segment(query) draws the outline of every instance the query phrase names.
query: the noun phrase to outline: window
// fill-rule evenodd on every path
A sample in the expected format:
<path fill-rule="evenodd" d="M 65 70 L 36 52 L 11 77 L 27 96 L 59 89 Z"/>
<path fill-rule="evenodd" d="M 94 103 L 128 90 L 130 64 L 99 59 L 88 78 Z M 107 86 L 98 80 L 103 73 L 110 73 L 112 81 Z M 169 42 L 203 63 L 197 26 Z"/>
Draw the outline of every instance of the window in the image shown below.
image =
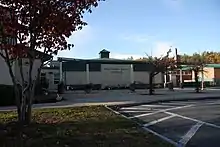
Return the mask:
<path fill-rule="evenodd" d="M 60 76 L 60 74 L 58 73 L 54 73 L 54 84 L 59 84 Z"/>
<path fill-rule="evenodd" d="M 184 74 L 186 75 L 190 75 L 191 73 L 191 71 L 185 71 Z"/>
<path fill-rule="evenodd" d="M 172 74 L 177 74 L 177 72 L 176 71 L 172 71 Z"/>
<path fill-rule="evenodd" d="M 40 77 L 42 78 L 46 78 L 46 73 L 41 73 Z"/>

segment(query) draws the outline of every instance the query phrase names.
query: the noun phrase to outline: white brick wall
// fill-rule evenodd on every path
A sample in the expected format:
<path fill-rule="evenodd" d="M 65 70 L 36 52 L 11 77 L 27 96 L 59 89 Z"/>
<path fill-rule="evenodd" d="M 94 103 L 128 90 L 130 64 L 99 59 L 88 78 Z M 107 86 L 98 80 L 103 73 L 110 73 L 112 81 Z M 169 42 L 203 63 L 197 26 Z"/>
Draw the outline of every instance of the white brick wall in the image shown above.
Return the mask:
<path fill-rule="evenodd" d="M 0 84 L 8 85 L 12 85 L 12 81 L 9 73 L 8 67 L 3 58 L 1 56 L 0 59 Z"/>
<path fill-rule="evenodd" d="M 69 85 L 87 84 L 86 77 L 86 72 L 74 71 L 69 71 L 65 73 L 66 79 L 66 84 Z"/>
<path fill-rule="evenodd" d="M 116 85 L 129 85 L 130 83 L 131 78 L 130 77 L 130 65 L 116 64 L 102 64 L 101 67 L 101 72 L 102 84 L 105 85 L 113 85 L 111 86 Z"/>

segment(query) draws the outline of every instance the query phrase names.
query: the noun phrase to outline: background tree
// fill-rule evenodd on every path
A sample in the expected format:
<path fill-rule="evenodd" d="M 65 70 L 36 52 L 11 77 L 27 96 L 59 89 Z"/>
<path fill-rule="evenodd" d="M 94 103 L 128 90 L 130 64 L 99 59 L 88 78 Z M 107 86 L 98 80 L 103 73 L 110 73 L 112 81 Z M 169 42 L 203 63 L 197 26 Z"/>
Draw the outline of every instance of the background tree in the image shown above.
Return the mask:
<path fill-rule="evenodd" d="M 40 73 L 40 68 L 39 68 L 37 76 L 33 76 L 32 72 L 35 60 L 39 58 L 43 59 L 44 54 L 36 54 L 36 51 L 40 49 L 46 54 L 51 54 L 49 55 L 57 54 L 57 52 L 63 50 L 70 49 L 73 45 L 67 43 L 66 38 L 70 37 L 73 32 L 83 28 L 87 23 L 82 20 L 84 12 L 92 12 L 92 7 L 98 6 L 97 0 L 63 0 L 59 1 L 49 0 L 1 0 L 0 4 L 1 8 L 0 7 L 1 37 L 1 47 L 0 45 L 1 52 L 0 56 L 4 59 L 8 66 L 10 75 L 13 83 L 16 94 L 16 100 L 18 116 L 19 121 L 23 124 L 28 124 L 31 120 L 31 108 L 33 97 L 35 83 Z M 15 62 L 19 62 L 20 77 L 22 78 L 17 79 L 12 70 L 12 67 Z M 29 64 L 27 77 L 24 77 L 23 58 L 28 59 Z M 11 43 L 7 42 L 12 38 L 17 42 L 15 43 Z"/>
<path fill-rule="evenodd" d="M 206 61 L 207 64 L 220 64 L 220 52 L 214 52 L 212 51 L 210 52 L 205 51 L 203 52 L 199 55 L 203 56 Z M 192 58 L 195 58 L 199 56 L 197 54 L 199 53 L 195 53 L 191 55 L 189 55 L 185 54 L 181 55 L 181 60 L 185 62 L 188 62 L 192 60 Z"/>
<path fill-rule="evenodd" d="M 199 73 L 203 74 L 202 75 L 202 80 L 201 85 L 203 89 L 204 85 L 204 80 L 203 82 L 204 76 L 204 68 L 209 61 L 207 61 L 207 56 L 204 55 L 206 54 L 201 54 L 195 53 L 191 56 L 188 56 L 186 55 L 182 57 L 181 58 L 181 64 L 184 64 L 188 66 L 190 70 L 192 70 L 194 73 L 195 85 L 195 89 L 198 94 L 200 91 L 199 77 Z"/>
<path fill-rule="evenodd" d="M 214 51 L 210 52 L 205 51 L 202 53 L 202 57 L 203 55 L 207 63 L 212 64 L 219 64 L 220 62 L 220 52 L 212 52 Z"/>
<path fill-rule="evenodd" d="M 133 56 L 129 57 L 128 56 L 127 60 L 134 60 Z"/>
<path fill-rule="evenodd" d="M 149 95 L 153 95 L 154 94 L 153 90 L 154 92 L 154 85 L 153 80 L 154 78 L 157 74 L 167 72 L 167 70 L 173 70 L 175 67 L 175 62 L 174 58 L 169 58 L 169 54 L 171 53 L 171 50 L 169 50 L 166 55 L 167 56 L 163 56 L 159 58 L 150 56 L 148 56 L 147 61 L 151 66 L 151 69 L 149 75 Z"/>

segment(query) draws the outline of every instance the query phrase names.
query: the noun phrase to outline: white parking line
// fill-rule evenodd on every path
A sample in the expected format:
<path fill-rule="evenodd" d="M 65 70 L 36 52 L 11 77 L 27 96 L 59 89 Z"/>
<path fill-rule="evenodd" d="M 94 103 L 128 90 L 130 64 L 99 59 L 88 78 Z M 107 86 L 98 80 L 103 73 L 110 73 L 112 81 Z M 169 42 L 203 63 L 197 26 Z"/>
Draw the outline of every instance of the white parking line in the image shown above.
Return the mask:
<path fill-rule="evenodd" d="M 219 105 L 220 103 L 220 101 L 215 101 L 217 102 L 210 102 L 203 104 L 198 104 L 201 105 Z"/>
<path fill-rule="evenodd" d="M 148 113 L 153 112 L 149 110 L 137 111 L 127 110 L 129 111 L 119 111 L 121 114 L 121 112 L 124 113 L 139 113 L 144 112 L 142 113 L 150 112 Z"/>
<path fill-rule="evenodd" d="M 143 129 L 155 135 L 168 142 L 174 145 L 174 146 L 178 146 L 178 143 L 160 134 L 148 128 L 144 127 L 143 128 Z"/>
<path fill-rule="evenodd" d="M 126 108 L 121 108 L 121 110 L 153 110 L 150 108 L 144 108 L 132 107 L 128 107 Z"/>
<path fill-rule="evenodd" d="M 175 117 L 175 115 L 172 115 L 159 119 L 152 121 L 146 124 L 144 124 L 144 127 L 147 127 L 155 124 L 169 119 Z"/>
<path fill-rule="evenodd" d="M 142 127 L 143 129 L 155 135 L 168 142 L 174 145 L 175 146 L 179 145 L 178 144 L 178 143 L 160 134 L 148 128 L 144 127 Z M 127 119 L 130 120 L 130 118 L 112 109 L 107 106 L 105 106 L 107 109 L 115 113 L 116 114 L 118 114 Z M 137 122 L 136 123 L 140 126 L 141 126 L 143 125 Z"/>
<path fill-rule="evenodd" d="M 184 101 L 180 102 L 182 101 L 178 102 L 176 101 L 172 102 L 173 101 L 169 102 L 165 102 L 160 104 L 169 105 L 179 105 L 177 106 L 183 105 L 196 104 L 198 104 L 198 102 L 191 101 L 183 102 Z"/>
<path fill-rule="evenodd" d="M 173 108 L 165 109 L 150 113 L 142 114 L 130 117 L 129 116 L 130 119 L 135 118 L 146 116 L 153 115 L 158 113 L 165 112 L 170 110 L 174 110 L 179 109 L 186 108 L 194 106 L 195 105 L 188 105 L 184 106 L 176 107 Z"/>
<path fill-rule="evenodd" d="M 197 106 L 202 105 L 211 105 L 220 104 L 220 100 L 205 100 L 207 101 L 200 102 L 196 101 L 198 102 L 193 101 L 183 102 L 177 102 L 175 101 L 171 102 L 173 101 L 169 102 L 163 102 L 159 104 L 166 105 L 170 105 L 170 106 L 174 105 L 178 106 L 190 104 L 199 105 Z"/>
<path fill-rule="evenodd" d="M 176 106 L 164 105 L 142 105 L 140 106 L 149 107 L 174 107 Z"/>
<path fill-rule="evenodd" d="M 185 116 L 170 112 L 163 112 L 170 115 L 176 115 L 178 117 L 190 120 L 200 123 L 202 123 L 209 126 L 220 129 L 220 126 L 210 123 L 199 120 Z"/>
<path fill-rule="evenodd" d="M 178 143 L 180 144 L 177 146 L 182 147 L 184 147 L 195 134 L 203 124 L 204 123 L 199 122 L 198 123 L 191 127 L 191 128 L 182 138 Z"/>

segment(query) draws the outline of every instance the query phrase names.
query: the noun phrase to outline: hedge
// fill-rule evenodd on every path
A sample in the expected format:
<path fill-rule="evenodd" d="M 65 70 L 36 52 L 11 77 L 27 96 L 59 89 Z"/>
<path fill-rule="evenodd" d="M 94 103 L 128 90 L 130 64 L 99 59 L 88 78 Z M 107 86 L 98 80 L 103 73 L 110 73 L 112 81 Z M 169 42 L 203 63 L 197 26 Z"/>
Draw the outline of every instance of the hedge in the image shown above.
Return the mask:
<path fill-rule="evenodd" d="M 196 86 L 196 82 L 184 82 L 183 85 L 183 87 L 195 87 Z M 205 81 L 204 83 L 204 87 L 210 87 L 215 86 L 211 83 L 213 82 L 209 82 Z M 199 84 L 201 88 L 201 81 L 199 81 Z"/>
<path fill-rule="evenodd" d="M 0 94 L 1 98 L 0 102 L 0 106 L 6 106 L 15 105 L 15 98 L 13 86 L 9 85 L 0 85 Z"/>
<path fill-rule="evenodd" d="M 16 105 L 15 94 L 14 95 L 14 90 L 12 85 L 0 85 L 0 98 L 1 96 L 0 102 L 0 106 L 9 106 Z M 43 95 L 42 88 L 43 87 L 44 89 L 45 85 L 43 84 L 37 84 L 35 88 L 35 96 L 39 96 Z"/>

